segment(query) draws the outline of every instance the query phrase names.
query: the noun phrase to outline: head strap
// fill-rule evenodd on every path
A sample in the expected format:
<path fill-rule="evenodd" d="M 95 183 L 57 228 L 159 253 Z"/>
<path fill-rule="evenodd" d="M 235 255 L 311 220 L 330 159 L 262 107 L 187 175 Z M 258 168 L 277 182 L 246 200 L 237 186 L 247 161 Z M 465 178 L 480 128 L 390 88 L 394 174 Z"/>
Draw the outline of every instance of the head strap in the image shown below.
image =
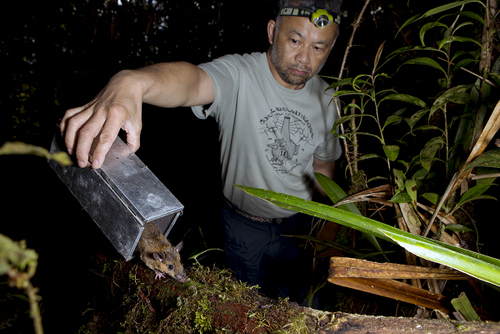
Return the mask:
<path fill-rule="evenodd" d="M 314 7 L 308 7 L 294 6 L 284 7 L 280 8 L 279 12 L 279 16 L 289 16 L 306 17 L 310 19 L 312 23 L 316 25 L 319 28 L 323 28 L 328 25 L 334 22 L 340 26 L 340 15 L 325 8 L 325 0 L 317 0 Z"/>

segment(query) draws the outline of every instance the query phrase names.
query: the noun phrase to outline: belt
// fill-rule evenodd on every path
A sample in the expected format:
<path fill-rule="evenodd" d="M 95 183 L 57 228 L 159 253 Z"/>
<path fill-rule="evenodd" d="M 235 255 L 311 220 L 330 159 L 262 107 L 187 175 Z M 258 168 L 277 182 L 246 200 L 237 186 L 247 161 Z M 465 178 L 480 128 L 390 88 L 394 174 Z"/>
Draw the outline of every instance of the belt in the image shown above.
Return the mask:
<path fill-rule="evenodd" d="M 283 218 L 266 218 L 255 216 L 252 215 L 241 210 L 235 206 L 227 199 L 225 199 L 225 201 L 228 206 L 231 210 L 233 210 L 240 215 L 251 220 L 258 222 L 266 223 L 279 224 L 283 223 L 286 219 L 290 218 L 291 216 Z"/>

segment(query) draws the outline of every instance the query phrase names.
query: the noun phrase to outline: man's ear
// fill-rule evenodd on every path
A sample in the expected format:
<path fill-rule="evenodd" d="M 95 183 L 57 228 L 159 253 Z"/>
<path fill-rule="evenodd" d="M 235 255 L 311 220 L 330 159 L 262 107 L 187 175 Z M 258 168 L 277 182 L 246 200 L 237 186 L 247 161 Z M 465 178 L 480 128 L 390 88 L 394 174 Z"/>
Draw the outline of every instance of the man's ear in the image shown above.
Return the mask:
<path fill-rule="evenodd" d="M 276 21 L 272 20 L 271 19 L 268 23 L 267 30 L 269 43 L 272 45 L 274 42 L 274 38 L 276 31 Z"/>

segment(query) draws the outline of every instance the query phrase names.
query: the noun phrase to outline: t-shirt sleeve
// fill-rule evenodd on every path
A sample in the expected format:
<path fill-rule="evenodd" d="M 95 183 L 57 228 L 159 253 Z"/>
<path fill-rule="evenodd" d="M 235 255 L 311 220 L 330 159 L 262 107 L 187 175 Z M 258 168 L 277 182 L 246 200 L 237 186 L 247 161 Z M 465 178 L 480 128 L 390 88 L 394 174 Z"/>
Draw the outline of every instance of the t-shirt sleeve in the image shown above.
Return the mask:
<path fill-rule="evenodd" d="M 238 62 L 234 57 L 228 56 L 224 56 L 208 63 L 200 64 L 199 67 L 205 71 L 209 76 L 214 86 L 215 92 L 215 98 L 213 103 L 209 106 L 193 106 L 192 109 L 193 113 L 200 119 L 205 119 L 209 116 L 216 116 L 219 110 L 226 104 L 230 103 L 236 94 L 238 87 L 237 83 L 239 79 Z"/>

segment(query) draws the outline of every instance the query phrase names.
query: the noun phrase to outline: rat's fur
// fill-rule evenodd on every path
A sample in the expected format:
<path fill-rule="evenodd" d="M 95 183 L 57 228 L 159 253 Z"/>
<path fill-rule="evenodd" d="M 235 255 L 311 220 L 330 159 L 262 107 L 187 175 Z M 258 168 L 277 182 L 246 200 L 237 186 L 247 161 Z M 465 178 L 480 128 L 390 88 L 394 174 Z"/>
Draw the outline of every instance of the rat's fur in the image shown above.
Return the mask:
<path fill-rule="evenodd" d="M 156 273 L 155 279 L 162 278 L 166 274 L 181 282 L 185 281 L 186 277 L 183 266 L 181 262 L 179 253 L 182 247 L 182 240 L 177 246 L 173 247 L 164 235 L 160 231 L 156 224 L 149 222 L 145 224 L 145 227 L 143 233 L 138 243 L 136 250 L 140 253 L 140 257 L 144 263 Z"/>

